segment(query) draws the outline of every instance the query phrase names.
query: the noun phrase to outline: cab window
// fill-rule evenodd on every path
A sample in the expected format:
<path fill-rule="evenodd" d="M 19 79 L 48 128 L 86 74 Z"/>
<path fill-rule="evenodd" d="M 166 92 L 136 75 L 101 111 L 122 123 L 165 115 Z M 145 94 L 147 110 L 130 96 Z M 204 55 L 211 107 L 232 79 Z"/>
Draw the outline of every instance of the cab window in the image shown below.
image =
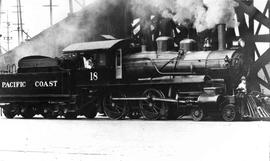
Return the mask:
<path fill-rule="evenodd" d="M 99 55 L 99 65 L 102 66 L 106 66 L 106 58 L 105 53 L 103 53 Z"/>

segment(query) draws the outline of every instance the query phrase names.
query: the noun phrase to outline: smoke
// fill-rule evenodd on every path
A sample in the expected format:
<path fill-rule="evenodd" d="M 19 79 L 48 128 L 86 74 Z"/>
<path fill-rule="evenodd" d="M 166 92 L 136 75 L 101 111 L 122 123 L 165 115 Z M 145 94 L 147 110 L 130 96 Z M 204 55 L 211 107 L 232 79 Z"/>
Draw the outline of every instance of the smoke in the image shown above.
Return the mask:
<path fill-rule="evenodd" d="M 96 0 L 81 11 L 70 16 L 34 37 L 29 41 L 24 43 L 10 52 L 16 55 L 12 58 L 17 62 L 22 57 L 30 55 L 41 55 L 54 57 L 56 56 L 60 56 L 62 49 L 72 43 L 96 40 L 99 35 L 106 34 L 110 34 L 115 37 L 120 38 L 125 38 L 124 30 L 126 29 L 125 24 L 131 24 L 131 22 L 126 22 L 124 17 L 125 15 L 126 6 L 129 7 L 133 15 L 141 18 L 151 15 L 155 15 L 157 14 L 163 17 L 172 18 L 176 23 L 188 26 L 192 25 L 199 32 L 211 28 L 220 23 L 224 23 L 229 27 L 234 27 L 237 23 L 234 17 L 234 9 L 238 4 L 233 0 Z"/>
<path fill-rule="evenodd" d="M 161 14 L 167 9 L 174 10 L 175 0 L 132 0 L 130 1 L 131 9 L 132 11 L 135 16 L 140 17 L 144 17 L 151 13 L 154 14 L 160 13 Z M 174 15 L 166 15 L 170 17 Z"/>
<path fill-rule="evenodd" d="M 204 0 L 204 4 L 207 8 L 206 12 L 204 14 L 205 16 L 201 19 L 203 23 L 197 23 L 195 24 L 196 28 L 198 31 L 202 31 L 206 29 L 212 28 L 218 24 L 222 23 L 227 25 L 227 27 L 234 27 L 238 25 L 237 21 L 235 18 L 235 10 L 234 8 L 238 6 L 238 3 L 233 0 Z"/>
<path fill-rule="evenodd" d="M 158 13 L 163 17 L 168 18 L 172 18 L 177 23 L 181 25 L 188 26 L 192 25 L 198 32 L 215 27 L 215 25 L 222 23 L 227 25 L 227 27 L 235 27 L 237 24 L 237 20 L 234 18 L 235 12 L 234 8 L 238 6 L 238 3 L 233 0 L 133 0 L 131 4 L 132 4 L 132 12 L 139 17 L 143 17 L 151 13 L 153 14 Z"/>
<path fill-rule="evenodd" d="M 52 57 L 57 57 L 61 56 L 63 48 L 73 43 L 89 41 L 98 39 L 101 34 L 110 34 L 105 31 L 107 29 L 105 24 L 109 23 L 110 17 L 118 17 L 118 19 L 122 20 L 118 13 L 112 14 L 117 10 L 116 7 L 125 0 L 96 0 L 88 6 L 78 12 L 73 14 L 49 28 L 43 31 L 29 40 L 9 52 L 10 55 L 15 55 L 12 58 L 14 63 L 23 57 L 31 55 L 40 55 Z M 119 27 L 119 30 L 123 29 Z"/>
<path fill-rule="evenodd" d="M 175 11 L 176 13 L 174 17 L 174 20 L 178 23 L 185 26 L 189 26 L 193 24 L 195 27 L 198 23 L 202 24 L 203 22 L 202 20 L 204 19 L 206 10 L 205 8 L 202 0 L 188 0 L 190 1 L 182 0 L 177 0 L 176 2 Z"/>

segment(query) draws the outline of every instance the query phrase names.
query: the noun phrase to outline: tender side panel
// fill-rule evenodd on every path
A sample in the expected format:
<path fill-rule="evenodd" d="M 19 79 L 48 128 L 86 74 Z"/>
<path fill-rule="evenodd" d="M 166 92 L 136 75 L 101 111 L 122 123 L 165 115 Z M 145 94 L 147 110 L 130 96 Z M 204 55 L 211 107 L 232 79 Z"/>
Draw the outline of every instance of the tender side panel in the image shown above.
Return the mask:
<path fill-rule="evenodd" d="M 15 100 L 17 96 L 18 100 L 21 97 L 25 99 L 32 97 L 32 98 L 41 97 L 47 97 L 49 100 L 48 96 L 50 95 L 54 97 L 62 97 L 65 95 L 70 95 L 70 89 L 72 88 L 71 86 L 69 74 L 68 72 L 57 72 L 53 73 L 26 73 L 16 74 L 0 75 L 0 100 L 2 103 L 5 99 L 10 101 L 13 97 Z"/>

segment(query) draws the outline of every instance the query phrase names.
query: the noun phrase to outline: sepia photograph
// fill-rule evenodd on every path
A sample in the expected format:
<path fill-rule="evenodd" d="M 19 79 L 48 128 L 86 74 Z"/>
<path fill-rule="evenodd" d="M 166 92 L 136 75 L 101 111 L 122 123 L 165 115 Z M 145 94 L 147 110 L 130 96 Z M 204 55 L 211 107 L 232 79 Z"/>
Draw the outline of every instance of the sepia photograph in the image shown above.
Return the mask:
<path fill-rule="evenodd" d="M 255 161 L 270 161 L 270 0 L 37 0 L 0 0 L 0 161 Z"/>

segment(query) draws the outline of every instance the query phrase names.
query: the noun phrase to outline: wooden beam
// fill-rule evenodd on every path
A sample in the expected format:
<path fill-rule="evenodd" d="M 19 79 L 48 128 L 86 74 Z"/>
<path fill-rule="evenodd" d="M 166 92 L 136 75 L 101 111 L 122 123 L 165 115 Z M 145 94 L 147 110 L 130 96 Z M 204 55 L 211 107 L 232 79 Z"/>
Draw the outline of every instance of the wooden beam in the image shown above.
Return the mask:
<path fill-rule="evenodd" d="M 241 37 L 247 34 L 248 32 L 248 28 L 245 17 L 244 12 L 245 11 L 241 8 L 239 7 L 238 6 L 235 10 L 237 17 L 237 18 L 240 23 L 238 27 L 239 29 L 240 38 Z"/>
<path fill-rule="evenodd" d="M 263 14 L 264 16 L 269 8 L 268 7 L 270 3 L 269 4 L 269 0 L 267 0 L 267 2 L 264 9 Z M 255 33 L 255 35 L 258 35 L 262 25 L 260 22 Z"/>
<path fill-rule="evenodd" d="M 268 89 L 270 90 L 270 84 L 261 79 L 262 78 L 257 77 L 257 79 L 256 79 L 258 83 L 262 85 Z"/>
<path fill-rule="evenodd" d="M 252 5 L 249 6 L 245 4 L 242 0 L 234 0 L 239 3 L 239 6 L 245 13 L 249 15 L 251 19 L 255 19 L 256 20 L 267 27 L 268 28 L 270 29 L 270 20 L 264 15 L 256 8 Z"/>
<path fill-rule="evenodd" d="M 251 37 L 251 41 L 256 42 L 270 42 L 270 34 L 264 34 L 262 35 L 255 35 Z"/>
<path fill-rule="evenodd" d="M 263 55 L 262 54 L 260 58 L 259 56 L 259 58 L 253 65 L 252 69 L 252 73 L 258 73 L 262 66 L 264 66 L 269 63 L 270 57 L 270 48 L 266 50 Z"/>
<path fill-rule="evenodd" d="M 270 83 L 270 77 L 268 72 L 265 66 L 263 66 L 262 69 L 264 73 L 268 83 Z M 257 55 L 259 59 L 260 55 L 260 54 L 257 47 L 255 45 L 255 52 Z"/>

